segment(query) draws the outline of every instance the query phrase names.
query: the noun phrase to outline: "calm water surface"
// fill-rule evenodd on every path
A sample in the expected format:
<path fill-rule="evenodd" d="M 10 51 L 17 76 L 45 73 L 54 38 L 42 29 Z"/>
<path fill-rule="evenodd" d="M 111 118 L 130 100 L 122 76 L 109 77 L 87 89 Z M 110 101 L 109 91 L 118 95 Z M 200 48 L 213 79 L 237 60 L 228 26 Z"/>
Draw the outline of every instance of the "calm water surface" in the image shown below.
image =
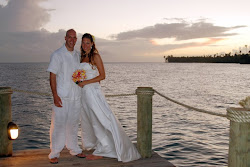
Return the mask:
<path fill-rule="evenodd" d="M 226 107 L 239 107 L 238 102 L 246 97 L 250 95 L 250 65 L 230 64 L 168 63 L 105 63 L 106 75 L 106 80 L 101 82 L 102 87 L 105 94 L 134 93 L 137 87 L 142 86 L 149 86 L 169 97 L 186 104 L 199 108 L 211 111 L 226 114 Z M 229 121 L 225 118 L 210 115 L 190 110 L 168 101 L 156 94 L 153 97 L 153 150 L 177 166 L 184 167 L 190 167 L 227 166 L 229 135 Z M 48 96 L 34 95 L 14 92 L 12 96 L 12 115 L 13 121 L 19 125 L 20 135 L 18 139 L 13 142 L 14 150 L 46 148 L 49 148 L 49 132 L 51 115 L 52 97 Z M 50 93 L 49 80 L 49 75 L 46 71 L 49 63 L 16 63 L 14 64 L 0 64 L 0 86 L 8 86 L 17 89 Z M 136 142 L 136 96 L 131 96 L 127 97 L 107 97 L 108 102 L 123 126 L 125 130 L 132 140 Z"/>

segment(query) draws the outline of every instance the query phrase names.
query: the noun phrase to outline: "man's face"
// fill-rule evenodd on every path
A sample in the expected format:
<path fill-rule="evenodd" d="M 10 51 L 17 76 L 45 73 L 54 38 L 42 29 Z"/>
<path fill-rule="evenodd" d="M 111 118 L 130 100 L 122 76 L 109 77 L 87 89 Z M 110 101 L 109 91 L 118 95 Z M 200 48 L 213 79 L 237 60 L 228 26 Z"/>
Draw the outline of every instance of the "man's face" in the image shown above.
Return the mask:
<path fill-rule="evenodd" d="M 68 31 L 68 33 L 67 33 L 65 38 L 66 44 L 65 45 L 69 51 L 73 51 L 74 50 L 74 46 L 75 46 L 77 40 L 76 33 L 74 30 L 70 30 L 72 31 Z"/>

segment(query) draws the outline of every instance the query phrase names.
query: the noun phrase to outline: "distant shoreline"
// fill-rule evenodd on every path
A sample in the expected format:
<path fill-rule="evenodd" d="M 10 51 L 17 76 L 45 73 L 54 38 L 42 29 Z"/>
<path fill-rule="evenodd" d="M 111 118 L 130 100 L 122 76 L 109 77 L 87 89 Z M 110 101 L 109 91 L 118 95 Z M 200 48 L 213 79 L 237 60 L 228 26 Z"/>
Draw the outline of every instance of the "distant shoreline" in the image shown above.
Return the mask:
<path fill-rule="evenodd" d="M 219 56 L 202 56 L 184 57 L 177 57 L 171 56 L 165 57 L 164 55 L 165 62 L 168 63 L 174 62 L 175 63 L 233 63 L 246 64 L 250 64 L 250 54 L 240 54 L 242 55 L 237 55 L 229 56 L 231 55 Z"/>
<path fill-rule="evenodd" d="M 134 63 L 132 64 L 145 63 L 162 63 L 162 61 L 158 61 L 156 62 L 102 62 L 105 64 L 129 64 Z M 34 64 L 38 63 L 41 64 L 39 63 L 49 64 L 49 62 L 0 62 L 0 64 Z"/>

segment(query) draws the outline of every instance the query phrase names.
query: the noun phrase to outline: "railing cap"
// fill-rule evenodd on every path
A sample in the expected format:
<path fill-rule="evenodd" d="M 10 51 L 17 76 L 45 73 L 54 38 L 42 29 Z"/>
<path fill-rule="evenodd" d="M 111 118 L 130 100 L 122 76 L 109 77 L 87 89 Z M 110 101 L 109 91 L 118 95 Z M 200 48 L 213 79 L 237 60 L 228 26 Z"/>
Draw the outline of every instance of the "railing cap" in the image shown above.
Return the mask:
<path fill-rule="evenodd" d="M 140 94 L 141 95 L 154 95 L 154 89 L 151 87 L 137 87 L 136 92 L 137 96 L 138 95 Z"/>
<path fill-rule="evenodd" d="M 0 87 L 0 95 L 3 94 L 12 94 L 13 92 L 14 91 L 10 88 L 12 87 Z"/>
<path fill-rule="evenodd" d="M 239 122 L 246 123 L 250 123 L 250 110 L 245 108 L 236 108 L 230 107 L 232 108 L 227 108 L 227 117 L 230 121 Z"/>

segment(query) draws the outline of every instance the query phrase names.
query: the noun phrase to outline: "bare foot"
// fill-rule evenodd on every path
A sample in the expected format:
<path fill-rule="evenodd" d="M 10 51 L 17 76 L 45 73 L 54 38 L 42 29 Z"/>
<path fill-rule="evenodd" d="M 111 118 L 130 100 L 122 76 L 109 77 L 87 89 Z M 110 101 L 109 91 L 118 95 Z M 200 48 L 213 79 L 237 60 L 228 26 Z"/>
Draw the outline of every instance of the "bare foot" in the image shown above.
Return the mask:
<path fill-rule="evenodd" d="M 83 153 L 80 153 L 76 155 L 76 157 L 81 158 L 85 158 L 87 156 Z"/>
<path fill-rule="evenodd" d="M 96 160 L 104 158 L 102 156 L 98 156 L 91 154 L 89 155 L 87 155 L 86 159 L 89 160 Z"/>
<path fill-rule="evenodd" d="M 50 158 L 50 163 L 53 164 L 57 164 L 58 162 L 58 158 L 56 157 L 51 159 Z"/>

